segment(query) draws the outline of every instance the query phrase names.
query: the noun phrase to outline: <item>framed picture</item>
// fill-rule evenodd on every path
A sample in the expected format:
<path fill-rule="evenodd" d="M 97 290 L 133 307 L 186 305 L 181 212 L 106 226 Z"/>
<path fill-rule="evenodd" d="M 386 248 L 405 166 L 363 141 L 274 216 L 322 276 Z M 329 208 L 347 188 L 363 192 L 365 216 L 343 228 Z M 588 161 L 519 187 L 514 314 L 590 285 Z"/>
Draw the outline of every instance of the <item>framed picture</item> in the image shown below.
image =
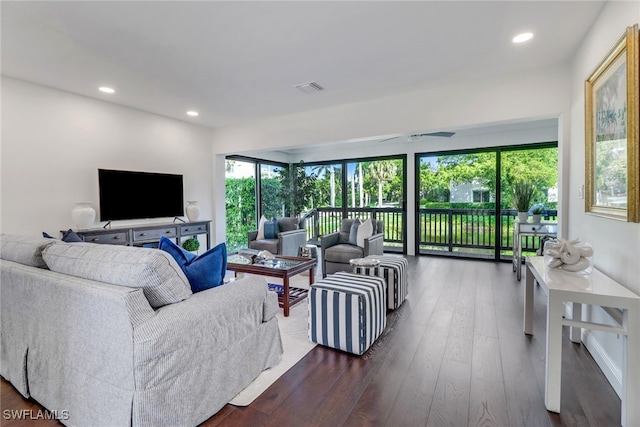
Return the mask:
<path fill-rule="evenodd" d="M 640 61 L 639 47 L 640 46 L 638 23 L 632 27 L 628 27 L 625 33 L 591 75 L 585 83 L 586 162 L 585 207 L 587 213 L 631 222 L 640 222 L 640 203 L 639 190 L 640 182 L 639 113 L 640 91 L 639 72 Z"/>

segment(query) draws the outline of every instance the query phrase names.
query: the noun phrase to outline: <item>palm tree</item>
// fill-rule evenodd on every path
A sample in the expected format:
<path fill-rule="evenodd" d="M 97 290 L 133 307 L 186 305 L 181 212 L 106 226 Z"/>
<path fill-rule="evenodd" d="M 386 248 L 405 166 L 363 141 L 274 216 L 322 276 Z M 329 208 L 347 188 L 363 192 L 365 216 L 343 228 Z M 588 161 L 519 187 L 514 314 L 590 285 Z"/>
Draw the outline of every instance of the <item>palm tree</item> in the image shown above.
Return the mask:
<path fill-rule="evenodd" d="M 363 177 L 362 164 L 360 161 L 358 164 L 359 185 L 359 202 L 360 202 L 359 206 L 360 208 L 364 207 L 364 202 L 363 181 Z"/>
<path fill-rule="evenodd" d="M 383 196 L 382 191 L 384 182 L 392 178 L 395 171 L 395 167 L 392 161 L 384 160 L 386 161 L 375 161 L 369 165 L 369 172 L 373 179 L 377 180 L 378 184 L 378 207 L 382 207 L 383 200 Z"/>
<path fill-rule="evenodd" d="M 330 175 L 330 207 L 335 207 L 335 195 L 336 191 L 335 186 L 335 175 L 334 164 L 328 165 L 319 165 L 314 167 L 312 171 L 316 172 L 317 176 L 325 175 L 328 171 Z"/>

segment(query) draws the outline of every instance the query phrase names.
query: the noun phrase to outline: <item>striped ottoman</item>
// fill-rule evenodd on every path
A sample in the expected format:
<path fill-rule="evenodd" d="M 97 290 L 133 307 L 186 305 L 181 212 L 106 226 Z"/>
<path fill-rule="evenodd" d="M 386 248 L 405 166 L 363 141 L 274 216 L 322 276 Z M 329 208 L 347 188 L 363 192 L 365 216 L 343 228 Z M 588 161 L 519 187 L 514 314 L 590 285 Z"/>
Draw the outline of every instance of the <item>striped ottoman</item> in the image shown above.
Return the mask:
<path fill-rule="evenodd" d="M 310 288 L 308 299 L 309 311 L 309 339 L 313 342 L 329 347 L 359 355 L 363 354 L 375 341 L 382 333 L 386 325 L 386 299 L 384 293 L 384 279 L 377 277 L 370 277 L 344 272 L 338 272 L 323 279 L 313 284 Z"/>
<path fill-rule="evenodd" d="M 390 256 L 370 255 L 364 259 L 370 258 L 379 260 L 380 264 L 376 267 L 372 268 L 362 267 L 354 267 L 354 273 L 381 277 L 385 279 L 387 292 L 387 308 L 391 310 L 397 309 L 404 301 L 408 293 L 408 289 L 407 272 L 408 262 L 406 258 Z"/>

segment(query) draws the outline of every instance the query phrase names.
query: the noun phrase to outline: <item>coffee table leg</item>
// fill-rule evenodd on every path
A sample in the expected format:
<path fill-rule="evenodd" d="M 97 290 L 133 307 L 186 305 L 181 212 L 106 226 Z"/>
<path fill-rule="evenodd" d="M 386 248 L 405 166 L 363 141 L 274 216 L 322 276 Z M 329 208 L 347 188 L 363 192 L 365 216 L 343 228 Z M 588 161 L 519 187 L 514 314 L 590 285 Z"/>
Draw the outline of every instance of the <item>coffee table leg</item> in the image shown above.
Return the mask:
<path fill-rule="evenodd" d="M 289 316 L 289 280 L 288 276 L 285 276 L 283 280 L 284 287 L 283 298 L 283 302 L 284 316 L 287 317 Z"/>
<path fill-rule="evenodd" d="M 314 282 L 315 270 L 312 266 L 309 273 L 309 283 L 310 287 Z"/>

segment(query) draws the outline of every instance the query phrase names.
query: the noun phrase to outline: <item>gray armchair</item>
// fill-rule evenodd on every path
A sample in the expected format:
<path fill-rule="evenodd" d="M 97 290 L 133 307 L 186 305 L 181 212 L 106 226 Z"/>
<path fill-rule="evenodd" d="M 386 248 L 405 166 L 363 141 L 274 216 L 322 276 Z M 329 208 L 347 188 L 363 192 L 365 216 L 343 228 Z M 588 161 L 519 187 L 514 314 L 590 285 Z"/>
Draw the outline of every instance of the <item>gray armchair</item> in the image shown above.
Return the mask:
<path fill-rule="evenodd" d="M 341 223 L 341 227 L 339 231 L 334 233 L 328 234 L 321 237 L 321 245 L 322 271 L 323 277 L 339 271 L 351 271 L 350 260 L 356 258 L 362 258 L 369 255 L 383 255 L 383 222 L 375 220 L 373 234 L 364 240 L 364 247 L 360 247 L 349 243 L 349 235 L 354 219 L 343 219 Z"/>
<path fill-rule="evenodd" d="M 306 246 L 307 239 L 305 227 L 299 223 L 299 219 L 294 217 L 285 217 L 277 219 L 279 232 L 276 239 L 257 239 L 258 230 L 248 231 L 248 247 L 251 249 L 262 250 L 266 250 L 275 255 L 298 256 L 300 246 Z"/>

